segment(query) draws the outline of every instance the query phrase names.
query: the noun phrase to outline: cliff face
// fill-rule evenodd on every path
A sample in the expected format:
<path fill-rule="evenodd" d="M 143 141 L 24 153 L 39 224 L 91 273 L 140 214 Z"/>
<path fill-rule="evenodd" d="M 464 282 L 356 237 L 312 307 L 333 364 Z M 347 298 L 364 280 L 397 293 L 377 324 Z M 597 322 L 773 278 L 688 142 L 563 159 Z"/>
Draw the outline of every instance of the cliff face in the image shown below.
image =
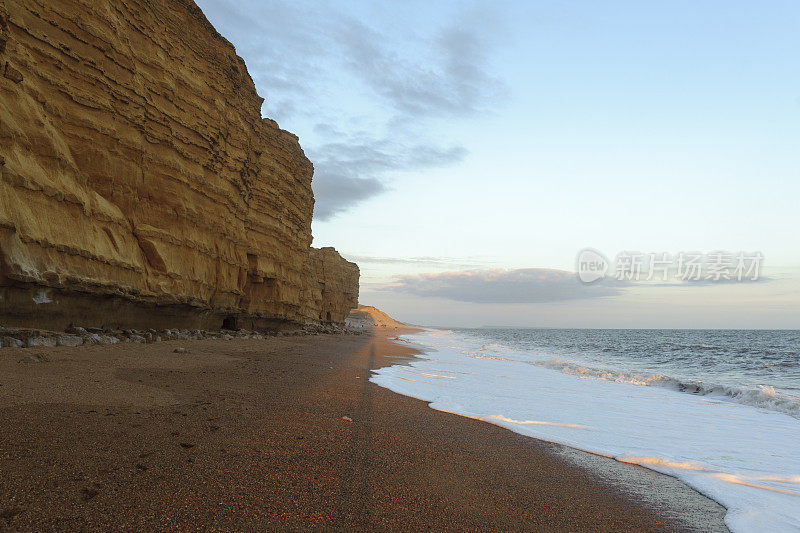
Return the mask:
<path fill-rule="evenodd" d="M 306 317 L 311 321 L 330 322 L 338 324 L 343 324 L 350 311 L 358 305 L 358 292 L 359 270 L 357 265 L 343 259 L 334 248 L 327 247 L 320 249 L 311 249 L 311 275 L 307 278 L 312 281 L 312 286 L 308 296 L 313 300 L 303 307 L 318 315 Z"/>
<path fill-rule="evenodd" d="M 330 249 L 311 251 L 312 167 L 294 136 L 260 115 L 262 99 L 232 45 L 218 34 L 191 0 L 5 0 L 0 10 L 0 323 L 57 328 L 72 324 L 141 327 L 161 326 L 219 328 L 225 318 L 260 328 L 289 322 L 324 321 L 342 322 L 358 295 L 358 269 Z"/>

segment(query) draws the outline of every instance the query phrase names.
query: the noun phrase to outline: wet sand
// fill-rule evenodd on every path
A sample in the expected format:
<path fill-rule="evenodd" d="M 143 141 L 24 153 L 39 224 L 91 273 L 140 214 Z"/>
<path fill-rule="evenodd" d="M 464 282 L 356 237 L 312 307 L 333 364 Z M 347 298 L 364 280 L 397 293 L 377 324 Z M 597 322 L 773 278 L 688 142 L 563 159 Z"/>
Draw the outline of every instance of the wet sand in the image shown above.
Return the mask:
<path fill-rule="evenodd" d="M 518 435 L 503 428 L 431 409 L 424 402 L 395 394 L 368 382 L 370 369 L 413 358 L 415 351 L 388 340 L 395 332 L 361 336 L 326 335 L 245 340 L 172 341 L 153 344 L 0 350 L 0 530 L 93 530 L 97 529 L 264 530 L 282 529 L 441 530 L 474 529 L 592 531 L 724 531 L 724 509 L 667 476 Z M 51 361 L 24 365 L 16 362 L 31 354 L 46 354 Z M 187 347 L 188 353 L 172 353 L 178 347 Z"/>

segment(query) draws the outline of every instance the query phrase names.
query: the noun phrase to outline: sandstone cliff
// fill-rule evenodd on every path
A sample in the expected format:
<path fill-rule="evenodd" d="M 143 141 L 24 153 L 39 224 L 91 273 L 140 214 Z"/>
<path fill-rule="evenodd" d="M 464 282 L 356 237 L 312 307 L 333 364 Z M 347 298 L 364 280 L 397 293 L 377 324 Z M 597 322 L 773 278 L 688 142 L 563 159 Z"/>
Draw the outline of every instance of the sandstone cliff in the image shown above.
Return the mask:
<path fill-rule="evenodd" d="M 353 309 L 346 318 L 347 325 L 353 327 L 367 330 L 378 329 L 382 330 L 395 329 L 417 329 L 394 319 L 382 311 L 372 306 L 359 305 Z"/>
<path fill-rule="evenodd" d="M 358 298 L 358 268 L 331 249 L 311 251 L 312 167 L 294 136 L 260 115 L 262 99 L 232 45 L 218 34 L 191 0 L 5 0 L 0 7 L 0 323 L 60 328 L 73 324 L 139 327 L 160 326 L 218 328 L 225 319 L 254 328 L 310 321 L 342 322 Z"/>
<path fill-rule="evenodd" d="M 313 301 L 304 307 L 319 312 L 318 315 L 308 318 L 322 322 L 344 323 L 351 309 L 358 305 L 358 293 L 359 271 L 357 265 L 346 261 L 332 248 L 328 247 L 320 249 L 312 249 L 311 258 L 312 275 L 308 278 L 313 285 L 309 294 Z"/>

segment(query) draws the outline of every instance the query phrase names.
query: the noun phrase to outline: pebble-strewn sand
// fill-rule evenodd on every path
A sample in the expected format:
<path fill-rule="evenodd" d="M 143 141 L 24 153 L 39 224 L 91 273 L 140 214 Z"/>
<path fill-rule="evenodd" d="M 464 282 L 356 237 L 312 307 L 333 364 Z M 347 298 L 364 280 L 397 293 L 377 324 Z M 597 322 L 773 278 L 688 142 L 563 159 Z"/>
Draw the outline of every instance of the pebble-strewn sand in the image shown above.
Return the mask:
<path fill-rule="evenodd" d="M 161 528 L 228 530 L 339 528 L 418 530 L 480 528 L 552 530 L 685 530 L 693 523 L 707 530 L 721 527 L 722 509 L 669 478 L 583 454 L 565 454 L 562 448 L 517 435 L 495 426 L 430 409 L 422 402 L 395 394 L 368 382 L 369 370 L 413 355 L 411 350 L 387 341 L 384 333 L 371 336 L 324 335 L 259 339 L 172 341 L 150 344 L 0 350 L 0 530 L 156 529 Z M 35 352 L 44 355 L 38 363 L 17 363 Z"/>

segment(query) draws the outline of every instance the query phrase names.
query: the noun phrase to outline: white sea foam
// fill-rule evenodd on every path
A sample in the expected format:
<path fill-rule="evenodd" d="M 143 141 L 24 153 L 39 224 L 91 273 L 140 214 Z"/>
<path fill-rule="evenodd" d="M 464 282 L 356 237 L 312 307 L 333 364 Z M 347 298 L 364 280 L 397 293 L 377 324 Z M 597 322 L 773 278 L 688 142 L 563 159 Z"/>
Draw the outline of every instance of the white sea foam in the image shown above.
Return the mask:
<path fill-rule="evenodd" d="M 601 379 L 638 385 L 667 388 L 680 392 L 684 392 L 699 395 L 707 395 L 752 406 L 781 412 L 800 419 L 800 399 L 776 392 L 772 386 L 758 386 L 753 388 L 722 385 L 690 380 L 682 380 L 661 374 L 640 374 L 629 372 L 591 367 L 557 359 L 552 360 L 528 361 L 532 364 L 556 370 L 581 377 Z"/>
<path fill-rule="evenodd" d="M 680 392 L 688 385 L 659 376 L 650 379 L 586 367 L 570 362 L 549 360 L 514 351 L 499 345 L 482 345 L 478 340 L 451 332 L 434 330 L 403 337 L 407 341 L 429 348 L 423 359 L 375 371 L 372 381 L 391 390 L 428 401 L 433 408 L 491 422 L 524 434 L 640 465 L 676 477 L 727 507 L 726 524 L 734 531 L 800 531 L 800 420 L 775 409 L 772 390 L 735 392 L 700 383 L 696 395 Z"/>

